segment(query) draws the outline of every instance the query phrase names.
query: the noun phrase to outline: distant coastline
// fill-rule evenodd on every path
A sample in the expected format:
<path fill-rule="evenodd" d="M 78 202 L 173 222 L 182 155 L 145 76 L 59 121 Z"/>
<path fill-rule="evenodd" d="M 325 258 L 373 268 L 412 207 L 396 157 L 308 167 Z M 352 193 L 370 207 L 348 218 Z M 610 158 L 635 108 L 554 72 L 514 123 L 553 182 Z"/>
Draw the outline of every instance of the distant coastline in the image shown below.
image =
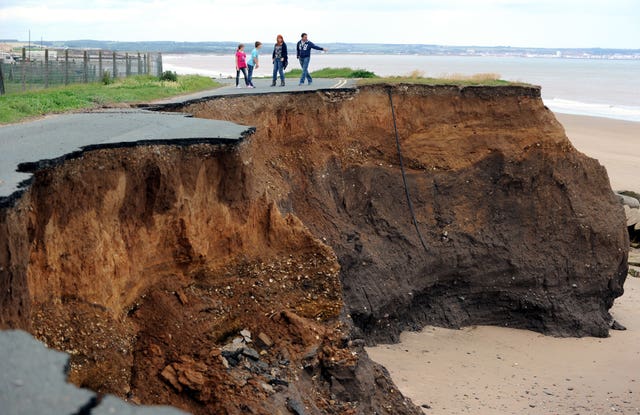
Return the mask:
<path fill-rule="evenodd" d="M 327 43 L 317 42 L 330 49 L 332 53 L 347 54 L 386 54 L 440 56 L 488 56 L 560 58 L 571 59 L 627 59 L 640 60 L 640 49 L 586 48 L 543 48 L 500 46 L 454 46 L 423 44 L 389 44 L 367 43 Z M 233 54 L 239 42 L 252 43 L 256 39 L 244 39 L 240 41 L 211 42 L 213 41 L 199 42 L 152 41 L 129 42 L 90 40 L 42 41 L 30 43 L 34 47 L 82 49 L 94 49 L 145 52 L 156 52 L 177 54 L 190 53 Z M 0 44 L 13 44 L 20 43 L 27 44 L 27 42 L 14 39 L 0 39 Z"/>

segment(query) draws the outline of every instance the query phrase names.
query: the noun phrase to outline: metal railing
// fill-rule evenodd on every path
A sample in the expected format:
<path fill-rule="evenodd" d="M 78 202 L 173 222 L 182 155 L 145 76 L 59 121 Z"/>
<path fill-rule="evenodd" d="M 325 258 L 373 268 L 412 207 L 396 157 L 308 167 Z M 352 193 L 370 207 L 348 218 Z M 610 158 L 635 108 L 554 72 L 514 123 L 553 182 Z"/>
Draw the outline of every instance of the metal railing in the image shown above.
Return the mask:
<path fill-rule="evenodd" d="M 162 76 L 162 53 L 149 53 L 104 51 L 100 50 L 48 50 L 29 51 L 22 49 L 22 56 L 16 60 L 5 58 L 0 64 L 0 94 L 47 88 L 53 86 L 104 81 L 112 79 L 144 74 L 158 76 Z"/>

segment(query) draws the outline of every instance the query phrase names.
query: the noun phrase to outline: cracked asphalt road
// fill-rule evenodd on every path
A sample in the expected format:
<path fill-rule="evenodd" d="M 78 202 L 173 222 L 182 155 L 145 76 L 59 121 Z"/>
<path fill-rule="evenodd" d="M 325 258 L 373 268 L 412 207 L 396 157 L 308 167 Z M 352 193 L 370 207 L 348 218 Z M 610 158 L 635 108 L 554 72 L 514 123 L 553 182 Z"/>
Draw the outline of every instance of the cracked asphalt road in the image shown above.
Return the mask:
<path fill-rule="evenodd" d="M 142 105 L 140 109 L 116 109 L 54 115 L 23 123 L 0 126 L 0 207 L 11 205 L 28 185 L 34 171 L 41 167 L 57 163 L 72 155 L 92 149 L 150 144 L 189 144 L 207 142 L 216 143 L 236 141 L 253 131 L 252 127 L 239 125 L 224 121 L 197 119 L 184 114 L 164 113 L 145 110 Z M 218 96 L 235 95 L 247 95 L 309 91 L 325 89 L 352 88 L 354 81 L 342 79 L 317 79 L 310 85 L 299 86 L 296 79 L 288 79 L 285 87 L 270 87 L 271 79 L 255 79 L 256 89 L 236 88 L 234 80 L 225 79 L 223 87 L 149 103 L 147 106 L 174 104 Z"/>

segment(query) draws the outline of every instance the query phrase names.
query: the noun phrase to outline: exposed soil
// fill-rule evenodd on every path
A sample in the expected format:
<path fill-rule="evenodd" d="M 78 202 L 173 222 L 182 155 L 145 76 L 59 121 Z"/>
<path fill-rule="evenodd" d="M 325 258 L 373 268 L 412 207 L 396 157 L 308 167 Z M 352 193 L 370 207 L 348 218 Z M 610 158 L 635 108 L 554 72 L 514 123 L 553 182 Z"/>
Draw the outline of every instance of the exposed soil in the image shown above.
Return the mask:
<path fill-rule="evenodd" d="M 612 192 L 604 168 L 573 149 L 554 117 L 542 104 L 539 89 L 523 87 L 479 88 L 396 86 L 392 90 L 411 198 L 426 249 L 420 243 L 408 208 L 394 139 L 389 98 L 384 87 L 245 97 L 227 97 L 162 108 L 257 126 L 256 133 L 238 145 L 155 146 L 91 151 L 74 160 L 36 171 L 32 186 L 12 208 L 0 211 L 0 327 L 24 327 L 49 345 L 72 354 L 71 380 L 76 384 L 145 404 L 170 404 L 194 413 L 255 414 L 417 414 L 421 411 L 399 393 L 383 368 L 368 359 L 363 344 L 397 339 L 398 332 L 431 323 L 450 327 L 481 323 L 534 329 L 548 334 L 606 336 L 611 320 L 608 310 L 625 282 L 628 241 L 624 215 Z"/>
<path fill-rule="evenodd" d="M 370 403 L 353 402 L 351 388 L 332 377 L 334 372 L 351 373 L 347 382 L 358 383 L 352 373 L 366 365 L 366 370 L 379 370 L 378 376 L 388 390 L 394 389 L 381 370 L 367 361 L 364 365 L 359 362 L 363 349 L 349 341 L 346 330 L 337 318 L 342 307 L 336 260 L 327 252 L 274 258 L 270 262 L 244 262 L 227 265 L 220 269 L 199 267 L 182 276 L 166 275 L 135 302 L 122 318 L 115 320 L 106 309 L 70 298 L 61 307 L 41 306 L 34 314 L 35 334 L 49 345 L 72 354 L 70 380 L 78 385 L 102 392 L 117 393 L 135 402 L 173 405 L 197 413 L 249 413 L 274 414 L 289 405 L 300 405 L 304 413 L 361 413 L 370 411 Z M 250 341 L 241 334 L 249 332 Z"/>
<path fill-rule="evenodd" d="M 624 215 L 611 190 L 605 168 L 575 150 L 552 113 L 543 104 L 537 87 L 427 87 L 402 85 L 391 88 L 381 86 L 365 88 L 350 93 L 329 91 L 283 96 L 256 97 L 250 101 L 239 98 L 226 98 L 192 103 L 181 109 L 200 117 L 223 119 L 261 126 L 241 156 L 256 170 L 256 187 L 265 188 L 283 212 L 291 212 L 334 249 L 340 262 L 345 301 L 359 333 L 369 341 L 395 341 L 402 330 L 420 329 L 425 323 L 453 327 L 474 324 L 491 324 L 530 329 L 559 336 L 606 336 L 611 320 L 608 310 L 620 294 L 627 271 L 628 237 L 624 229 Z M 393 133 L 389 91 L 393 98 L 410 192 L 418 224 L 427 246 L 426 253 L 417 237 L 406 200 Z"/>
<path fill-rule="evenodd" d="M 370 361 L 363 348 L 365 342 L 351 340 L 348 320 L 340 317 L 344 309 L 337 257 L 329 247 L 311 234 L 294 215 L 282 215 L 266 195 L 249 192 L 245 168 L 235 147 L 199 145 L 186 147 L 153 146 L 130 149 L 92 151 L 61 166 L 37 172 L 31 189 L 13 210 L 5 211 L 4 226 L 19 235 L 14 228 L 34 242 L 28 248 L 28 265 L 26 274 L 8 274 L 9 290 L 4 290 L 3 305 L 3 325 L 25 328 L 50 346 L 71 354 L 70 381 L 102 393 L 112 393 L 138 403 L 172 405 L 197 414 L 218 414 L 420 413 L 399 393 L 382 367 Z M 11 245 L 4 249 L 6 263 L 20 258 Z M 249 343 L 240 333 L 250 333 Z"/>

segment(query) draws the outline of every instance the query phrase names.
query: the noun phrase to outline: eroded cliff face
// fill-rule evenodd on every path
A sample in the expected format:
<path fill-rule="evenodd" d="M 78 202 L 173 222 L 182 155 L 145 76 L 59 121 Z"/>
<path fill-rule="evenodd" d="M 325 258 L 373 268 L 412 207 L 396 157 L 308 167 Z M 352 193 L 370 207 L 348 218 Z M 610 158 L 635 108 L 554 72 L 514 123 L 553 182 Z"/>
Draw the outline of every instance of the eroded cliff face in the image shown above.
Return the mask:
<path fill-rule="evenodd" d="M 242 155 L 258 172 L 256 187 L 264 186 L 283 212 L 291 212 L 335 250 L 340 263 L 345 302 L 359 332 L 369 340 L 395 340 L 402 329 L 417 329 L 426 323 L 450 326 L 489 324 L 526 328 L 556 335 L 607 336 L 610 318 L 607 310 L 621 293 L 627 269 L 628 238 L 624 229 L 624 215 L 611 190 L 604 167 L 575 150 L 552 113 L 543 104 L 537 87 L 473 87 L 377 86 L 350 93 L 337 92 L 311 93 L 289 96 L 256 97 L 249 102 L 235 97 L 194 103 L 182 109 L 198 116 L 232 120 L 261 126 Z M 395 143 L 389 91 L 393 99 L 409 187 L 419 229 L 428 246 L 425 252 L 413 227 L 403 185 Z"/>
<path fill-rule="evenodd" d="M 81 386 L 151 404 L 170 404 L 195 413 L 277 413 L 289 407 L 308 407 L 308 413 L 367 413 L 387 406 L 385 413 L 418 413 L 398 392 L 388 403 L 384 395 L 395 388 L 382 368 L 370 362 L 359 343 L 353 344 L 339 316 L 344 307 L 336 255 L 294 216 L 280 213 L 262 189 L 253 189 L 249 168 L 236 147 L 199 145 L 186 147 L 158 146 L 93 151 L 58 167 L 37 172 L 31 189 L 15 208 L 4 212 L 2 262 L 2 324 L 29 330 L 48 345 L 72 354 L 70 380 Z M 251 342 L 232 343 L 243 329 L 254 335 Z M 260 333 L 271 341 L 259 343 Z"/>
<path fill-rule="evenodd" d="M 533 329 L 549 334 L 607 336 L 610 319 L 608 312 L 625 279 L 628 241 L 623 212 L 611 190 L 604 167 L 574 150 L 552 113 L 543 106 L 537 87 L 373 86 L 351 91 L 329 91 L 216 98 L 161 109 L 186 111 L 198 117 L 230 120 L 258 127 L 255 134 L 236 145 L 153 146 L 92 151 L 58 166 L 37 171 L 31 187 L 14 206 L 0 212 L 0 326 L 25 328 L 50 345 L 72 353 L 71 379 L 77 384 L 145 403 L 171 404 L 196 413 L 301 413 L 420 413 L 396 391 L 384 370 L 369 360 L 359 339 L 369 342 L 395 340 L 400 331 L 429 323 L 450 326 L 492 324 Z M 426 250 L 419 241 L 407 202 L 395 142 L 389 92 L 393 100 L 411 200 Z M 244 328 L 252 334 L 252 342 L 239 334 Z"/>

